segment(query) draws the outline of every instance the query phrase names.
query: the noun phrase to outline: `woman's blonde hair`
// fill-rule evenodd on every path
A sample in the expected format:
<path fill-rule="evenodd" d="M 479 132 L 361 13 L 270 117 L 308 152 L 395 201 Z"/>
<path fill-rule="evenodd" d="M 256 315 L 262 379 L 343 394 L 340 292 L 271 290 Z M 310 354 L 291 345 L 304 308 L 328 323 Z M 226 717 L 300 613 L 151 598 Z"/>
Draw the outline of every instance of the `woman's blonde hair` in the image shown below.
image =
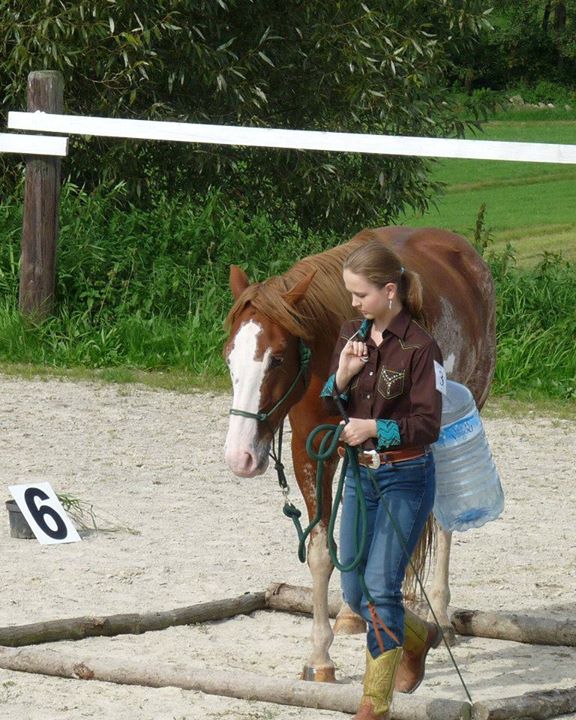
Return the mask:
<path fill-rule="evenodd" d="M 418 274 L 405 268 L 396 253 L 378 240 L 369 240 L 350 253 L 344 261 L 343 268 L 363 277 L 370 282 L 380 288 L 389 283 L 394 283 L 397 287 L 398 296 L 402 304 L 415 319 L 422 319 L 423 309 L 423 297 L 421 281 Z"/>

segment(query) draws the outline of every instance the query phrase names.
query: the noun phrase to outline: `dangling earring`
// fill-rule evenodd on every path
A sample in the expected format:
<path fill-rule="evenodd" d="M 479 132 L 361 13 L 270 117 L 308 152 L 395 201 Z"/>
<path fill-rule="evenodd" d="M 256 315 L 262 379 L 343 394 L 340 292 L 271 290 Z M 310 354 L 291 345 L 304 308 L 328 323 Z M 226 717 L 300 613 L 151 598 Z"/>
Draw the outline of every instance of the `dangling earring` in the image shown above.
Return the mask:
<path fill-rule="evenodd" d="M 392 298 L 389 298 L 389 310 L 393 309 L 392 308 Z"/>

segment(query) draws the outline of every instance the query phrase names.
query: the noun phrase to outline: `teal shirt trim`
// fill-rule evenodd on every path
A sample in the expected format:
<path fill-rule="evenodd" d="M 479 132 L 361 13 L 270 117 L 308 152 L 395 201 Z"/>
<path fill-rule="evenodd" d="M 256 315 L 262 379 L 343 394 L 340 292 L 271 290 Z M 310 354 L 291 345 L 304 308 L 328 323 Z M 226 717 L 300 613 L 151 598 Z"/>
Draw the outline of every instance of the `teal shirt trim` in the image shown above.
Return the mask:
<path fill-rule="evenodd" d="M 362 323 L 360 327 L 360 333 L 363 339 L 366 340 L 370 334 L 371 327 L 373 321 L 365 319 Z"/>
<path fill-rule="evenodd" d="M 320 394 L 320 397 L 332 398 L 334 397 L 335 381 L 335 374 L 332 374 L 328 379 L 325 384 Z M 348 400 L 348 393 L 340 393 L 339 396 L 341 400 L 346 401 Z"/>
<path fill-rule="evenodd" d="M 396 421 L 384 419 L 376 419 L 377 431 L 377 451 L 382 451 L 400 444 L 401 442 L 399 427 Z"/>

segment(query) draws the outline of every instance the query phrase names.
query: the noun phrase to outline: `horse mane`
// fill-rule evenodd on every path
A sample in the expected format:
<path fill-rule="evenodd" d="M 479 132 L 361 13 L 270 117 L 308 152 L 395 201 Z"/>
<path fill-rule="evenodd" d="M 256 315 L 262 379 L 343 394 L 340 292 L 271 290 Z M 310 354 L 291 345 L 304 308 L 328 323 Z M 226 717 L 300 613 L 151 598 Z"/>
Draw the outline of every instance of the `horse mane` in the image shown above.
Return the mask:
<path fill-rule="evenodd" d="M 334 333 L 346 318 L 354 317 L 354 312 L 350 303 L 350 297 L 344 286 L 342 279 L 342 268 L 345 257 L 357 246 L 372 236 L 370 231 L 363 231 L 347 242 L 324 252 L 306 257 L 298 262 L 282 275 L 272 277 L 262 282 L 251 285 L 244 290 L 232 307 L 226 319 L 226 326 L 230 327 L 246 306 L 250 305 L 296 337 L 309 341 L 334 343 Z M 285 300 L 284 295 L 300 281 L 315 270 L 315 274 L 303 299 L 295 306 Z"/>

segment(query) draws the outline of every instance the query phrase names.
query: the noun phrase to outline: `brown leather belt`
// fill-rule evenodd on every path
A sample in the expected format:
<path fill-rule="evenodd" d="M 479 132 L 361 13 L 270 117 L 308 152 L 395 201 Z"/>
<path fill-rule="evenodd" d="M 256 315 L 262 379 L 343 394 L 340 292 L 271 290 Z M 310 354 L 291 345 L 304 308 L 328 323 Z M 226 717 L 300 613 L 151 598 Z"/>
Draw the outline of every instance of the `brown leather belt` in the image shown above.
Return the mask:
<path fill-rule="evenodd" d="M 368 451 L 358 451 L 358 461 L 360 465 L 374 469 L 378 468 L 381 464 L 390 464 L 418 458 L 426 454 L 426 448 L 408 448 L 400 450 L 391 450 L 379 453 L 374 450 Z M 345 454 L 345 449 L 339 446 L 338 451 L 339 456 L 343 458 Z"/>

